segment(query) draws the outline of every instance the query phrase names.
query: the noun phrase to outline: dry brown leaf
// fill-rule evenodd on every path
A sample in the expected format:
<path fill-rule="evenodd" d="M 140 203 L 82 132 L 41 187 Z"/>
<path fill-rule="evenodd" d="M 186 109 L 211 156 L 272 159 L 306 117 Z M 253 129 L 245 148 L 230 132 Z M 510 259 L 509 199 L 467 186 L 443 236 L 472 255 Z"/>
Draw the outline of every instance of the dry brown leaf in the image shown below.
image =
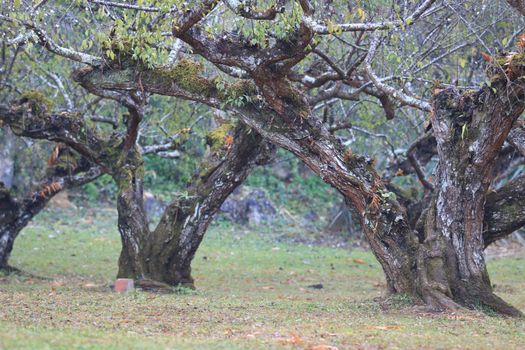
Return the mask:
<path fill-rule="evenodd" d="M 518 38 L 516 45 L 520 48 L 525 48 L 525 34 L 521 34 Z"/>
<path fill-rule="evenodd" d="M 234 137 L 230 135 L 226 135 L 224 141 L 224 142 L 227 146 L 231 146 L 234 142 Z"/>
<path fill-rule="evenodd" d="M 359 258 L 354 258 L 353 261 L 354 262 L 358 264 L 364 264 L 365 262 L 363 259 Z"/>
<path fill-rule="evenodd" d="M 383 326 L 367 326 L 366 329 L 375 330 L 397 330 L 402 328 L 401 326 L 393 325 L 387 325 Z"/>
<path fill-rule="evenodd" d="M 288 338 L 282 338 L 278 339 L 278 342 L 283 345 L 299 345 L 303 343 L 303 339 L 298 336 L 299 335 L 293 334 Z"/>
<path fill-rule="evenodd" d="M 322 345 L 317 345 L 308 347 L 307 350 L 338 350 L 338 348 L 334 346 L 327 345 L 321 344 Z"/>
<path fill-rule="evenodd" d="M 61 281 L 53 281 L 49 284 L 52 286 L 64 286 L 65 284 L 65 282 Z"/>
<path fill-rule="evenodd" d="M 60 150 L 60 146 L 58 143 L 54 148 L 49 158 L 48 159 L 48 166 L 52 166 L 55 165 L 59 155 Z"/>

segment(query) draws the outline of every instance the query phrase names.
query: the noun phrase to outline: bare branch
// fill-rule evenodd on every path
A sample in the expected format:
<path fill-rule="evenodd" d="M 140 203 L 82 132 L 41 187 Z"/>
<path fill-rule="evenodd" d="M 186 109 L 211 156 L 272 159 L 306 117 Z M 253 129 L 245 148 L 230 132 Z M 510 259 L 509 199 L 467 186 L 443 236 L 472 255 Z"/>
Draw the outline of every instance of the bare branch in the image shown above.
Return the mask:
<path fill-rule="evenodd" d="M 368 75 L 376 87 L 385 93 L 389 95 L 403 103 L 407 105 L 412 106 L 424 111 L 431 112 L 431 105 L 427 102 L 407 95 L 403 92 L 392 87 L 382 82 L 380 78 L 377 77 L 373 70 L 371 66 L 371 62 L 375 53 L 380 42 L 380 37 L 376 34 L 373 38 L 370 47 L 369 52 L 365 60 L 365 69 Z"/>
<path fill-rule="evenodd" d="M 425 189 L 432 191 L 434 190 L 434 186 L 427 180 L 423 171 L 418 161 L 415 156 L 415 153 L 419 144 L 426 140 L 430 137 L 433 137 L 429 134 L 424 134 L 415 141 L 409 148 L 406 153 L 406 155 L 418 178 L 421 183 Z"/>
<path fill-rule="evenodd" d="M 525 126 L 523 125 L 518 124 L 511 130 L 507 138 L 507 139 L 513 146 L 517 148 L 520 153 L 524 156 L 525 156 Z"/>
<path fill-rule="evenodd" d="M 94 0 L 88 0 L 89 3 L 92 3 L 106 6 L 111 7 L 115 7 L 129 9 L 147 12 L 160 12 L 161 10 L 160 8 L 156 7 L 152 7 L 142 6 L 124 3 L 110 1 Z"/>
<path fill-rule="evenodd" d="M 262 11 L 254 9 L 251 5 L 249 1 L 241 0 L 224 0 L 224 2 L 228 8 L 238 15 L 245 18 L 259 20 L 274 20 L 277 14 L 285 11 L 284 2 L 286 1 L 280 0 L 277 2 L 276 6 L 272 6 L 267 9 Z"/>
<path fill-rule="evenodd" d="M 58 55 L 74 61 L 87 64 L 91 66 L 101 66 L 106 61 L 102 58 L 81 52 L 68 48 L 63 47 L 57 44 L 41 29 L 29 23 L 13 19 L 4 15 L 0 15 L 0 20 L 8 22 L 17 22 L 33 32 L 36 35 L 38 43 L 49 51 Z M 19 36 L 11 41 L 13 43 L 20 43 L 30 38 L 23 35 L 24 36 Z"/>
<path fill-rule="evenodd" d="M 379 22 L 357 23 L 338 24 L 337 27 L 344 32 L 357 32 L 366 31 L 389 30 L 410 25 L 420 18 L 437 0 L 425 0 L 411 15 L 406 18 L 400 20 Z M 313 31 L 317 34 L 330 34 L 328 26 L 319 23 L 309 16 L 304 16 L 303 21 L 312 28 Z"/>
<path fill-rule="evenodd" d="M 94 122 L 97 122 L 109 124 L 114 128 L 112 129 L 117 129 L 118 127 L 118 122 L 115 118 L 109 117 L 107 117 L 96 115 L 95 116 L 91 116 L 88 118 Z"/>
<path fill-rule="evenodd" d="M 200 6 L 197 6 L 187 14 L 182 16 L 182 18 L 177 20 L 173 26 L 172 30 L 174 36 L 179 37 L 186 32 L 207 15 L 217 4 L 219 0 L 203 0 Z"/>
<path fill-rule="evenodd" d="M 72 60 L 78 62 L 87 64 L 91 66 L 101 66 L 106 62 L 103 58 L 95 56 L 81 52 L 68 48 L 61 47 L 48 37 L 43 30 L 28 24 L 27 27 L 33 30 L 38 38 L 39 44 L 48 50 L 58 55 Z"/>

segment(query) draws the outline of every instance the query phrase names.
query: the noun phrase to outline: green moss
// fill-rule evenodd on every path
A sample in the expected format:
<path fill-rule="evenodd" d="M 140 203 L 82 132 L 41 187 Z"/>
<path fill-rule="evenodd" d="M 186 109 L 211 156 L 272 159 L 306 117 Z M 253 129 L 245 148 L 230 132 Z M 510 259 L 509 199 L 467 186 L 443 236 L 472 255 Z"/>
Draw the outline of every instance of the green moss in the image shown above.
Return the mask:
<path fill-rule="evenodd" d="M 117 165 L 121 165 L 113 178 L 116 180 L 118 190 L 120 194 L 131 190 L 133 185 L 137 179 L 144 179 L 144 172 L 145 174 L 144 168 L 141 163 L 140 165 L 123 164 L 123 162 Z"/>
<path fill-rule="evenodd" d="M 308 104 L 304 102 L 303 98 L 302 97 L 299 92 L 292 87 L 290 85 L 290 91 L 289 95 L 284 98 L 287 103 L 291 105 L 294 109 L 296 114 L 297 114 L 302 118 L 308 118 L 310 111 Z"/>
<path fill-rule="evenodd" d="M 50 111 L 53 106 L 53 102 L 42 93 L 36 90 L 31 90 L 24 92 L 21 96 L 20 102 L 25 103 L 29 103 L 34 112 L 39 113 L 46 111 Z"/>
<path fill-rule="evenodd" d="M 219 81 L 215 82 L 217 87 L 218 95 L 218 99 L 226 103 L 233 103 L 244 97 L 246 100 L 251 99 L 257 95 L 257 90 L 255 85 L 252 81 L 246 80 L 240 80 L 233 83 L 221 85 Z"/>
<path fill-rule="evenodd" d="M 202 76 L 203 68 L 202 64 L 186 59 L 182 59 L 168 69 L 164 68 L 157 71 L 162 76 L 167 77 L 174 81 L 183 89 L 189 92 L 203 94 L 209 97 L 215 87 L 212 82 Z"/>
<path fill-rule="evenodd" d="M 511 59 L 512 64 L 519 65 L 525 65 L 525 53 L 519 53 L 512 56 L 512 61 Z"/>

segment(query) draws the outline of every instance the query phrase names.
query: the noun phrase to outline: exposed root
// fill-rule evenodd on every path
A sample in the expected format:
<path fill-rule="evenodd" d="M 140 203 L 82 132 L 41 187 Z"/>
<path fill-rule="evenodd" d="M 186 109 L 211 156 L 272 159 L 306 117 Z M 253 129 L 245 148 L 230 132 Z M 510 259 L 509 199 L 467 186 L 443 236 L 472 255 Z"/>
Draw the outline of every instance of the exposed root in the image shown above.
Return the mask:
<path fill-rule="evenodd" d="M 24 273 L 23 271 L 17 268 L 7 265 L 5 266 L 0 266 L 0 272 L 4 274 L 5 275 L 23 275 Z"/>
<path fill-rule="evenodd" d="M 499 314 L 512 317 L 525 318 L 524 314 L 516 308 L 512 306 L 496 295 L 491 292 L 485 292 L 479 295 L 479 304 L 483 307 L 488 307 L 492 311 Z"/>
<path fill-rule="evenodd" d="M 0 267 L 0 274 L 4 274 L 6 276 L 11 276 L 9 275 L 23 277 L 45 281 L 50 281 L 53 279 L 52 278 L 41 276 L 35 275 L 29 272 L 24 271 L 19 269 L 18 268 L 7 265 L 8 266 L 4 266 Z"/>
<path fill-rule="evenodd" d="M 474 295 L 470 295 L 467 299 L 462 301 L 456 300 L 434 289 L 426 289 L 423 294 L 423 299 L 428 309 L 437 312 L 451 311 L 455 312 L 460 310 L 473 309 L 481 309 L 480 311 L 487 313 L 487 311 L 497 314 L 513 317 L 524 317 L 523 313 L 500 298 L 490 291 L 479 292 Z"/>

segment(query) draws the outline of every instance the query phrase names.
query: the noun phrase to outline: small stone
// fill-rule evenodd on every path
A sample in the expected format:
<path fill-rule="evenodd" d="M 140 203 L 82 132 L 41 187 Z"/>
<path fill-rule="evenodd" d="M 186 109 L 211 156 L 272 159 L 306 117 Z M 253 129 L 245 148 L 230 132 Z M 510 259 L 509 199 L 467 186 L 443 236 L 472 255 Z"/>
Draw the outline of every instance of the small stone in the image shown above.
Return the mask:
<path fill-rule="evenodd" d="M 126 293 L 134 290 L 134 280 L 132 279 L 128 279 L 120 278 L 122 279 L 117 279 L 114 286 L 114 291 L 118 293 Z"/>
<path fill-rule="evenodd" d="M 315 289 L 322 289 L 324 288 L 323 284 L 320 283 L 318 284 L 309 285 L 308 288 Z"/>

